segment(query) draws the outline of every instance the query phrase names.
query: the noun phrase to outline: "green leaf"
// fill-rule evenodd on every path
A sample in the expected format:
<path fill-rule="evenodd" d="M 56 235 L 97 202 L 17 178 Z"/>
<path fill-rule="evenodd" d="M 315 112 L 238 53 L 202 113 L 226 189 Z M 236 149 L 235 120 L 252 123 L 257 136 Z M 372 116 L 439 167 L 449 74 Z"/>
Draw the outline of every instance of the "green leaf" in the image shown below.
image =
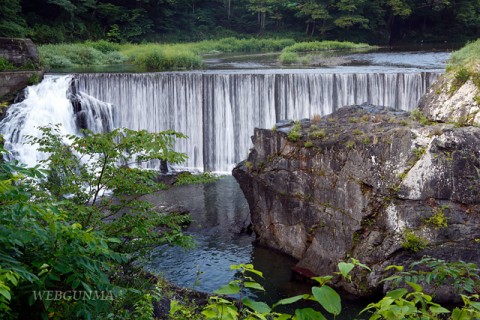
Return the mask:
<path fill-rule="evenodd" d="M 321 313 L 310 308 L 305 308 L 303 309 L 297 309 L 295 312 L 295 314 L 297 318 L 297 320 L 327 320 Z"/>
<path fill-rule="evenodd" d="M 340 262 L 338 265 L 339 270 L 341 274 L 344 278 L 347 278 L 348 275 L 354 267 L 355 265 L 352 263 L 350 263 Z"/>
<path fill-rule="evenodd" d="M 413 291 L 420 292 L 424 289 L 421 286 L 416 283 L 408 281 L 406 281 L 407 284 L 415 290 Z"/>
<path fill-rule="evenodd" d="M 320 287 L 313 287 L 312 292 L 315 300 L 323 306 L 325 310 L 332 314 L 336 315 L 340 314 L 341 310 L 341 298 L 335 290 L 325 284 L 324 286 Z"/>
<path fill-rule="evenodd" d="M 122 243 L 122 241 L 120 239 L 116 238 L 108 238 L 107 241 L 113 243 Z"/>
<path fill-rule="evenodd" d="M 11 292 L 10 294 L 9 290 L 2 288 L 0 288 L 0 295 L 4 296 L 7 300 L 11 300 Z"/>
<path fill-rule="evenodd" d="M 247 288 L 255 289 L 258 290 L 265 291 L 264 287 L 259 284 L 260 283 L 254 282 L 245 282 L 244 285 Z"/>
<path fill-rule="evenodd" d="M 404 288 L 400 288 L 400 289 L 393 290 L 387 293 L 386 296 L 389 297 L 390 297 L 396 300 L 401 298 L 402 297 L 409 292 L 405 289 Z"/>
<path fill-rule="evenodd" d="M 321 285 L 323 285 L 328 282 L 334 277 L 332 276 L 321 276 L 317 277 L 314 277 L 311 279 L 316 281 Z"/>
<path fill-rule="evenodd" d="M 213 292 L 216 294 L 226 295 L 230 295 L 237 294 L 240 290 L 240 289 L 239 285 L 230 283 L 226 285 L 215 291 Z"/>
<path fill-rule="evenodd" d="M 395 271 L 400 271 L 400 272 L 404 270 L 404 267 L 402 266 L 394 265 L 390 265 L 388 266 L 383 270 L 387 271 L 393 269 L 397 270 Z"/>
<path fill-rule="evenodd" d="M 447 309 L 443 307 L 439 306 L 432 306 L 429 308 L 431 312 L 435 314 L 444 313 L 449 313 L 451 312 Z"/>
<path fill-rule="evenodd" d="M 279 305 L 286 305 L 294 303 L 302 299 L 304 299 L 309 296 L 307 295 L 299 295 L 292 297 L 279 300 L 279 301 L 272 306 L 274 308 Z"/>
<path fill-rule="evenodd" d="M 271 312 L 271 310 L 269 306 L 266 303 L 262 302 L 257 302 L 248 298 L 249 297 L 245 297 L 242 301 L 244 305 L 256 312 L 260 313 L 261 314 L 267 314 Z"/>

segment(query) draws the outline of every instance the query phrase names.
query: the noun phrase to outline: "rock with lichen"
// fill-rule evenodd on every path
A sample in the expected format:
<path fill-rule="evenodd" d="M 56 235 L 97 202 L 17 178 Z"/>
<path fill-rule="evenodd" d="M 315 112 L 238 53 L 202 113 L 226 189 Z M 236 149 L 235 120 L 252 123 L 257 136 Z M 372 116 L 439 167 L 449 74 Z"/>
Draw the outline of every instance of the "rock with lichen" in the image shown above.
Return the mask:
<path fill-rule="evenodd" d="M 383 269 L 390 264 L 407 264 L 426 255 L 447 260 L 459 260 L 480 263 L 477 240 L 480 236 L 480 127 L 459 127 L 452 124 L 417 122 L 406 112 L 367 105 L 345 107 L 328 116 L 307 121 L 279 123 L 277 130 L 256 129 L 252 138 L 253 146 L 247 160 L 239 164 L 233 171 L 249 203 L 253 227 L 259 243 L 281 251 L 298 259 L 297 267 L 317 275 L 328 275 L 337 271 L 337 263 L 353 257 L 372 267 L 373 273 L 354 271 L 354 282 L 338 282 L 336 286 L 355 296 L 366 296 L 382 288 L 384 284 L 380 282 Z M 441 213 L 443 221 L 439 224 L 434 218 Z"/>

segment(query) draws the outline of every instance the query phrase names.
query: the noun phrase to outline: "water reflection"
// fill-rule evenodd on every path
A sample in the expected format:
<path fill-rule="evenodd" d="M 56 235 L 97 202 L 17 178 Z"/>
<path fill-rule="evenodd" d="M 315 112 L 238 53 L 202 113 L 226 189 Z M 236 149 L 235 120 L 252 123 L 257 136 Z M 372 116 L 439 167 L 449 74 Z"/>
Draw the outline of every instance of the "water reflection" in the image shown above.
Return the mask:
<path fill-rule="evenodd" d="M 235 278 L 235 272 L 229 269 L 231 264 L 253 263 L 258 270 L 262 271 L 265 275 L 263 282 L 267 290 L 265 299 L 273 302 L 279 298 L 291 295 L 309 289 L 302 285 L 290 282 L 290 269 L 295 262 L 293 259 L 265 248 L 253 246 L 254 236 L 239 232 L 249 224 L 249 210 L 248 205 L 235 179 L 231 176 L 227 176 L 214 183 L 207 185 L 198 185 L 182 186 L 150 196 L 149 200 L 157 204 L 174 205 L 181 205 L 191 209 L 192 223 L 186 231 L 195 237 L 197 244 L 196 248 L 188 251 L 180 248 L 162 246 L 151 252 L 151 262 L 147 264 L 147 269 L 163 275 L 169 280 L 180 286 L 207 292 L 211 292 Z"/>

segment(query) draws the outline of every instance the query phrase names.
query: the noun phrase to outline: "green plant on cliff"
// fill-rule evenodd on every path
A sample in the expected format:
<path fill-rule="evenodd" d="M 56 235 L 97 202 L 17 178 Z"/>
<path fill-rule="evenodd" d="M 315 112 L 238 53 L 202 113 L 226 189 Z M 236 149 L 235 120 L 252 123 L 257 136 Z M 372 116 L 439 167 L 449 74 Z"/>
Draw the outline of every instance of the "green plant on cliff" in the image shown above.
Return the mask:
<path fill-rule="evenodd" d="M 287 136 L 288 139 L 294 142 L 298 141 L 302 136 L 301 129 L 302 129 L 301 124 L 300 122 L 296 121 L 292 127 L 288 135 Z"/>
<path fill-rule="evenodd" d="M 12 70 L 15 69 L 15 66 L 11 63 L 4 57 L 0 56 L 0 71 Z"/>
<path fill-rule="evenodd" d="M 417 109 L 412 110 L 410 116 L 411 114 L 411 118 L 423 125 L 427 125 L 431 124 L 431 123 L 425 115 L 417 108 Z"/>
<path fill-rule="evenodd" d="M 418 252 L 424 250 L 428 245 L 428 240 L 425 238 L 416 234 L 413 230 L 406 228 L 403 231 L 403 236 L 404 240 L 402 244 L 402 247 L 413 252 Z"/>
<path fill-rule="evenodd" d="M 443 206 L 433 209 L 433 215 L 429 217 L 429 218 L 425 220 L 426 223 L 433 226 L 436 229 L 446 228 L 448 225 L 448 218 L 445 216 L 444 211 L 449 208 L 447 207 L 449 206 Z"/>

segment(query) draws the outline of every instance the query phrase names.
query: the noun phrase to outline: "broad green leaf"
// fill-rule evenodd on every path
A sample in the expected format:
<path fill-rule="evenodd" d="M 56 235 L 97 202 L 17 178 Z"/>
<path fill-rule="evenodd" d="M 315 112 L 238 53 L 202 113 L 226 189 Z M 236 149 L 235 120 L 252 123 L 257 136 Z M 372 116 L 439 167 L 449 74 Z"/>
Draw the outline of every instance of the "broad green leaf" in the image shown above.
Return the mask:
<path fill-rule="evenodd" d="M 353 269 L 355 265 L 352 263 L 350 263 L 340 262 L 338 265 L 339 270 L 341 274 L 344 278 L 347 278 L 348 275 L 352 269 Z"/>
<path fill-rule="evenodd" d="M 443 307 L 439 306 L 432 306 L 429 308 L 431 312 L 435 314 L 444 313 L 449 313 L 451 312 L 447 309 Z"/>
<path fill-rule="evenodd" d="M 279 305 L 286 305 L 294 303 L 302 299 L 304 299 L 309 295 L 299 295 L 292 297 L 279 300 L 279 301 L 272 306 L 274 308 Z"/>
<path fill-rule="evenodd" d="M 383 270 L 387 271 L 391 269 L 395 269 L 396 271 L 400 271 L 400 272 L 404 270 L 404 267 L 402 266 L 394 265 L 390 265 L 388 266 Z"/>
<path fill-rule="evenodd" d="M 400 289 L 393 290 L 387 293 L 386 296 L 390 297 L 396 300 L 402 297 L 409 292 L 407 290 L 403 288 L 398 288 Z"/>
<path fill-rule="evenodd" d="M 265 291 L 264 287 L 259 284 L 260 283 L 254 282 L 245 282 L 244 285 L 247 288 L 255 289 L 258 290 Z"/>
<path fill-rule="evenodd" d="M 9 290 L 2 288 L 0 288 L 0 295 L 4 296 L 6 298 L 4 299 L 11 300 L 11 292 L 10 294 Z"/>
<path fill-rule="evenodd" d="M 236 284 L 229 283 L 231 284 L 228 284 L 213 292 L 216 294 L 229 295 L 237 294 L 240 290 L 240 287 Z"/>
<path fill-rule="evenodd" d="M 408 281 L 405 282 L 417 292 L 420 292 L 424 289 L 421 286 L 416 283 Z"/>
<path fill-rule="evenodd" d="M 297 318 L 297 320 L 327 320 L 321 313 L 310 308 L 305 308 L 303 309 L 297 309 L 295 312 L 295 314 Z"/>
<path fill-rule="evenodd" d="M 271 312 L 271 310 L 269 306 L 266 303 L 262 302 L 257 302 L 248 298 L 249 297 L 245 297 L 242 301 L 244 305 L 248 307 L 254 311 L 259 313 L 262 314 L 266 314 Z"/>
<path fill-rule="evenodd" d="M 311 279 L 316 281 L 321 285 L 323 285 L 328 282 L 334 277 L 332 276 L 321 276 L 317 277 L 314 277 Z"/>
<path fill-rule="evenodd" d="M 323 306 L 325 310 L 332 314 L 336 315 L 340 314 L 341 310 L 341 298 L 335 290 L 325 284 L 324 286 L 320 287 L 313 287 L 312 292 L 315 300 Z"/>

